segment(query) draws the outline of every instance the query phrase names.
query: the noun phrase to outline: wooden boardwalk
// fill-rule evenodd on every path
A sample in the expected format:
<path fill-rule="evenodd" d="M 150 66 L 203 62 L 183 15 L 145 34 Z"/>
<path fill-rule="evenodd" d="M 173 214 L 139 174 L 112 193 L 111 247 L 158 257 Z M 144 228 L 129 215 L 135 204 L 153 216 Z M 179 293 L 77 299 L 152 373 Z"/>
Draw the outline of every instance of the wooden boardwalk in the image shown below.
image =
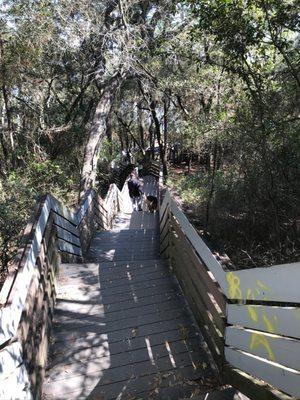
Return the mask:
<path fill-rule="evenodd" d="M 200 395 L 204 399 L 208 390 L 213 383 L 217 384 L 214 372 L 207 348 L 188 308 L 178 284 L 169 269 L 167 262 L 159 257 L 158 215 L 144 211 L 125 214 L 119 214 L 111 231 L 101 231 L 96 234 L 84 264 L 62 264 L 59 278 L 60 284 L 54 319 L 54 327 L 49 366 L 44 385 L 45 399 L 79 399 L 118 400 L 159 399 L 163 400 L 189 398 L 193 395 Z M 145 192 L 155 194 L 157 189 L 155 181 L 150 178 L 145 178 Z"/>

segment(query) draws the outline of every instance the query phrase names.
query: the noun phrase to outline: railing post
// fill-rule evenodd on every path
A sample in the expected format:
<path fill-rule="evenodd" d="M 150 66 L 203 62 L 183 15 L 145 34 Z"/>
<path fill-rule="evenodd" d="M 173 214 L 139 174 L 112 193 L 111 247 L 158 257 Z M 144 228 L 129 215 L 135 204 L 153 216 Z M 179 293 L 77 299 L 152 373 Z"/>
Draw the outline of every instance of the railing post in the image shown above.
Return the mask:
<path fill-rule="evenodd" d="M 169 258 L 170 235 L 170 209 L 171 201 L 169 192 L 166 188 L 165 190 L 164 197 L 162 203 L 160 207 L 160 250 L 161 256 L 165 258 Z M 160 190 L 160 195 L 162 192 L 162 190 Z"/>

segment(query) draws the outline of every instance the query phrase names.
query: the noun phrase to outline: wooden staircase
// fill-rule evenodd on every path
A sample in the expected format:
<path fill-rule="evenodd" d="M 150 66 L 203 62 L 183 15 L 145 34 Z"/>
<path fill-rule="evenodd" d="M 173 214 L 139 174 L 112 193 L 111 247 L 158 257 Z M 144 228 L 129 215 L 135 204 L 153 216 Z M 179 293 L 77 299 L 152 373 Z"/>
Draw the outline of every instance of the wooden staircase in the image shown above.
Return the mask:
<path fill-rule="evenodd" d="M 95 235 L 84 264 L 63 264 L 60 269 L 60 285 L 54 317 L 54 331 L 50 363 L 44 387 L 44 394 L 47 399 L 138 399 L 173 399 L 188 398 L 195 394 L 203 394 L 204 398 L 211 386 L 218 386 L 215 370 L 206 346 L 188 307 L 178 284 L 170 270 L 166 260 L 160 259 L 159 248 L 158 216 L 147 211 L 118 214 L 112 230 L 99 232 Z"/>
<path fill-rule="evenodd" d="M 176 203 L 168 189 L 161 186 L 159 216 L 146 211 L 133 213 L 126 183 L 121 190 L 113 183 L 104 199 L 91 189 L 75 210 L 68 209 L 50 194 L 42 197 L 24 232 L 22 243 L 14 263 L 15 269 L 7 278 L 0 292 L 0 399 L 111 399 L 124 400 L 153 399 L 235 400 L 246 398 L 232 388 L 220 387 L 219 380 L 230 385 L 256 400 L 296 400 L 300 398 L 299 343 L 300 320 L 299 263 L 235 271 L 226 271 L 200 237 Z M 151 166 L 149 171 L 153 176 L 144 177 L 145 194 L 158 195 L 158 167 Z M 48 363 L 49 346 L 51 356 Z"/>

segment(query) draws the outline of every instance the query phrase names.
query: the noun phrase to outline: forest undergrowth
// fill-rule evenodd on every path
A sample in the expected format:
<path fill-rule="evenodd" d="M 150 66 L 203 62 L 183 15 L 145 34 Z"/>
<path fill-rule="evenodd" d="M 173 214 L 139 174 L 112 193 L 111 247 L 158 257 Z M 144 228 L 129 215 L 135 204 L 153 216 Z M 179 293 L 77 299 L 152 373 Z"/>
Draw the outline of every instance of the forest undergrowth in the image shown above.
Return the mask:
<path fill-rule="evenodd" d="M 27 0 L 4 1 L 0 8 L 0 270 L 7 272 L 20 237 L 39 195 L 50 192 L 69 206 L 75 205 L 92 186 L 104 193 L 109 182 L 106 171 L 100 178 L 96 166 L 102 163 L 106 167 L 117 157 L 124 159 L 132 152 L 159 158 L 166 179 L 169 164 L 180 158 L 190 160 L 194 157 L 202 167 L 193 169 L 191 174 L 169 174 L 169 183 L 175 186 L 193 223 L 213 243 L 217 243 L 220 254 L 227 253 L 233 265 L 239 268 L 287 263 L 299 260 L 300 138 L 299 96 L 300 92 L 300 31 L 297 1 L 258 1 L 196 0 L 128 1 L 121 8 L 118 2 L 64 1 L 34 2 Z"/>
<path fill-rule="evenodd" d="M 191 173 L 187 174 L 185 166 L 175 166 L 171 168 L 168 184 L 174 196 L 197 231 L 223 265 L 230 269 L 242 269 L 267 266 L 297 262 L 300 256 L 299 221 L 290 214 L 288 209 L 281 211 L 281 217 L 279 223 L 279 236 L 274 234 L 274 222 L 262 203 L 258 201 L 249 209 L 245 203 L 243 189 L 243 180 L 232 176 L 231 172 L 225 169 L 218 171 L 213 197 L 212 195 L 209 217 L 207 222 L 207 204 L 210 188 L 209 175 L 196 165 L 192 166 Z"/>

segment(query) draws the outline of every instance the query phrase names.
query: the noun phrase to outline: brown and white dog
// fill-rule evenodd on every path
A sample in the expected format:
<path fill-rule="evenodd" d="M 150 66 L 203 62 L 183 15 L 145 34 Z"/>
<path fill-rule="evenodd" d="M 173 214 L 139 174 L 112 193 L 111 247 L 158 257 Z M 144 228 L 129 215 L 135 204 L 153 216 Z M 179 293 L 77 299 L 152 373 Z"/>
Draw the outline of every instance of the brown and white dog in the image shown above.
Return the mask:
<path fill-rule="evenodd" d="M 144 193 L 144 201 L 147 206 L 150 213 L 154 213 L 157 210 L 158 206 L 158 201 L 157 197 L 150 195 L 146 196 Z"/>

